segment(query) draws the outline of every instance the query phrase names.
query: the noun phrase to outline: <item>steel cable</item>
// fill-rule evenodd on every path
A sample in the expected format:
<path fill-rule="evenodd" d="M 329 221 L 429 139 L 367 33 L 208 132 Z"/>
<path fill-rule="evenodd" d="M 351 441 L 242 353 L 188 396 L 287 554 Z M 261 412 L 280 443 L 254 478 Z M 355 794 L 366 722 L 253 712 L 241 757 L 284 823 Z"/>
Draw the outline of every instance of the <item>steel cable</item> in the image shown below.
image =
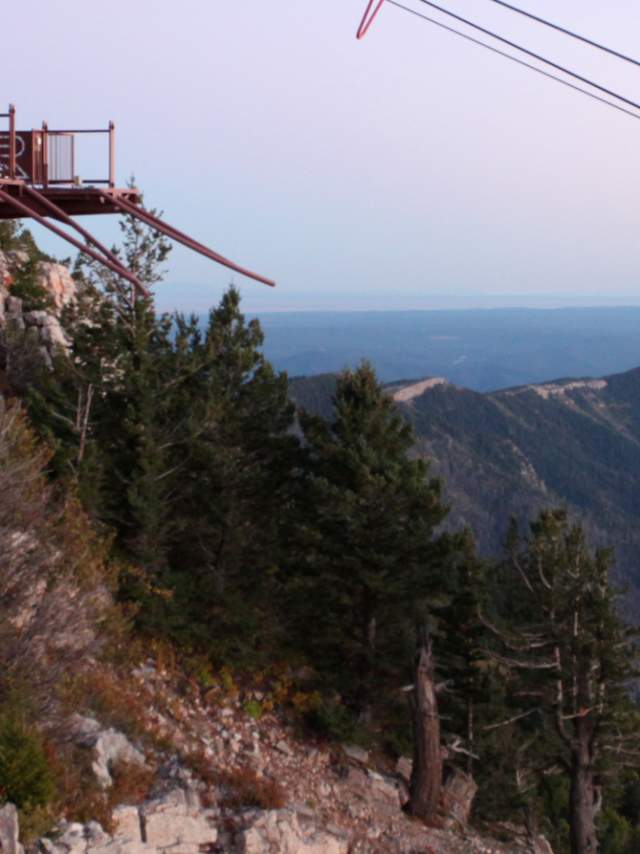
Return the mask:
<path fill-rule="evenodd" d="M 563 79 L 495 47 L 419 12 L 404 5 L 396 0 L 387 0 L 388 3 L 423 20 L 501 56 L 584 95 L 636 119 L 640 119 L 640 114 L 636 113 Z"/>
<path fill-rule="evenodd" d="M 493 2 L 514 12 L 571 37 L 622 60 L 640 67 L 640 61 L 619 52 L 600 43 L 583 36 L 569 29 L 556 24 L 545 19 L 502 0 L 490 0 Z"/>
<path fill-rule="evenodd" d="M 578 74 L 563 66 L 514 42 L 439 5 L 429 0 L 418 0 L 423 4 L 436 10 L 517 50 L 543 63 L 624 103 L 640 111 L 640 104 L 605 87 L 588 78 Z"/>

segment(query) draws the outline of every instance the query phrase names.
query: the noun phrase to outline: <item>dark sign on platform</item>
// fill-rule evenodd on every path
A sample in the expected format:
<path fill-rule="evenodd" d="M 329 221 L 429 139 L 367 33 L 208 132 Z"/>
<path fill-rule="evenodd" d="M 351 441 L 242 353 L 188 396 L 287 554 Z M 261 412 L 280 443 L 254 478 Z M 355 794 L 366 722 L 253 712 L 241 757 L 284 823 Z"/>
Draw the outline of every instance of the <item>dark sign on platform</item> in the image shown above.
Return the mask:
<path fill-rule="evenodd" d="M 38 131 L 18 131 L 16 135 L 16 178 L 36 182 L 41 180 L 42 159 L 41 155 L 42 141 L 42 133 Z M 3 167 L 2 171 L 7 173 L 9 165 L 9 132 L 0 132 L 0 166 Z"/>

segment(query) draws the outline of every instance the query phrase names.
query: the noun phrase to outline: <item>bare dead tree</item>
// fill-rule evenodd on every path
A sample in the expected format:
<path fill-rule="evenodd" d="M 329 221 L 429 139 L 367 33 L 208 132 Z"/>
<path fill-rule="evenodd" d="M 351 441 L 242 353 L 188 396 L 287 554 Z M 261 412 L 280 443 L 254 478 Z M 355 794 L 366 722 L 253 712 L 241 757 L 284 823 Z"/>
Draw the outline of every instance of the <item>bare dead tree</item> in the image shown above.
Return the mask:
<path fill-rule="evenodd" d="M 110 601 L 105 584 L 104 551 L 81 510 L 70 497 L 57 496 L 46 482 L 44 470 L 48 461 L 48 452 L 37 445 L 18 407 L 0 409 L 0 701 L 6 691 L 17 685 L 28 690 L 32 700 L 44 714 L 51 706 L 57 686 L 65 673 L 73 673 L 81 660 L 97 648 L 101 619 Z"/>
<path fill-rule="evenodd" d="M 572 854 L 594 854 L 598 849 L 596 818 L 601 802 L 601 767 L 614 758 L 618 770 L 629 763 L 637 768 L 640 760 L 637 744 L 637 724 L 627 692 L 630 681 L 637 673 L 635 635 L 622 621 L 616 607 L 616 594 L 609 585 L 610 553 L 601 550 L 591 554 L 580 527 L 570 525 L 564 510 L 543 511 L 532 525 L 529 540 L 513 540 L 505 567 L 509 575 L 506 583 L 513 584 L 516 616 L 507 613 L 499 623 L 482 616 L 485 625 L 499 641 L 499 649 L 487 650 L 487 655 L 510 673 L 514 699 L 520 703 L 520 711 L 497 726 L 516 724 L 535 713 L 546 725 L 543 730 L 556 736 L 544 742 L 545 763 L 562 769 L 570 783 L 570 833 Z M 532 752 L 541 748 L 534 738 Z"/>
<path fill-rule="evenodd" d="M 434 676 L 434 662 L 432 642 L 424 630 L 419 639 L 415 665 L 414 686 L 412 700 L 414 723 L 414 749 L 409 801 L 405 807 L 406 811 L 428 823 L 433 823 L 436 818 L 442 790 L 443 766 L 437 694 Z"/>

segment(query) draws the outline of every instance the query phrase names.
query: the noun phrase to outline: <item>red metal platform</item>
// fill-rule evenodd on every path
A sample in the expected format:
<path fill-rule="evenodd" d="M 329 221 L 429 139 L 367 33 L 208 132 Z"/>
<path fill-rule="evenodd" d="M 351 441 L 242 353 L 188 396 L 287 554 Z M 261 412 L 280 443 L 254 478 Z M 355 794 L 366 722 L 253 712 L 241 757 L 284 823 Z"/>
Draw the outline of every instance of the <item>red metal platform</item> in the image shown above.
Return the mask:
<path fill-rule="evenodd" d="M 11 105 L 8 113 L 0 115 L 8 120 L 8 130 L 0 133 L 0 219 L 31 218 L 69 242 L 79 250 L 129 281 L 141 292 L 148 295 L 145 287 L 132 272 L 124 268 L 119 258 L 110 251 L 74 220 L 74 216 L 105 214 L 128 214 L 136 217 L 157 231 L 214 261 L 257 281 L 274 287 L 275 282 L 238 265 L 160 219 L 142 207 L 140 192 L 134 188 L 117 189 L 115 185 L 115 127 L 112 121 L 106 129 L 80 130 L 51 130 L 45 123 L 40 130 L 17 131 L 15 123 L 15 108 Z M 84 134 L 102 134 L 108 136 L 108 172 L 105 177 L 81 180 L 76 174 L 76 137 Z M 53 223 L 52 219 L 73 229 L 78 236 L 73 235 Z"/>
<path fill-rule="evenodd" d="M 42 196 L 53 203 L 65 213 L 71 216 L 106 214 L 117 214 L 121 212 L 114 202 L 109 201 L 111 196 L 115 200 L 121 199 L 138 206 L 141 202 L 141 194 L 136 188 L 120 189 L 111 189 L 101 192 L 96 187 L 49 187 L 41 192 Z M 15 199 L 28 201 L 31 208 L 42 216 L 50 216 L 55 218 L 55 214 L 41 201 L 27 195 L 22 182 L 13 183 L 0 179 L 0 187 Z M 0 220 L 20 218 L 14 205 L 0 200 Z"/>

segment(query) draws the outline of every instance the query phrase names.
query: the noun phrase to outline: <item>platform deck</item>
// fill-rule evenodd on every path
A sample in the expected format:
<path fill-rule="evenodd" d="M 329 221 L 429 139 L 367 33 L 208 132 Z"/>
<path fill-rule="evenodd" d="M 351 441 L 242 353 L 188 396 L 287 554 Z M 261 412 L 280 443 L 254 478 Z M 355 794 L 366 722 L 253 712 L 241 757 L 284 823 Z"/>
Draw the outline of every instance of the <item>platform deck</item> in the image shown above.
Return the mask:
<path fill-rule="evenodd" d="M 138 206 L 141 202 L 141 193 L 136 189 L 98 189 L 90 186 L 70 187 L 59 187 L 39 188 L 39 192 L 70 216 L 109 214 L 116 214 L 120 212 L 114 205 L 110 205 L 104 196 L 112 196 Z M 18 199 L 23 201 L 24 195 L 20 182 L 0 181 L 1 189 Z M 27 216 L 17 211 L 10 203 L 0 201 L 0 220 L 21 218 Z M 28 198 L 28 203 L 30 207 L 42 216 L 55 218 L 50 210 L 32 198 Z"/>

